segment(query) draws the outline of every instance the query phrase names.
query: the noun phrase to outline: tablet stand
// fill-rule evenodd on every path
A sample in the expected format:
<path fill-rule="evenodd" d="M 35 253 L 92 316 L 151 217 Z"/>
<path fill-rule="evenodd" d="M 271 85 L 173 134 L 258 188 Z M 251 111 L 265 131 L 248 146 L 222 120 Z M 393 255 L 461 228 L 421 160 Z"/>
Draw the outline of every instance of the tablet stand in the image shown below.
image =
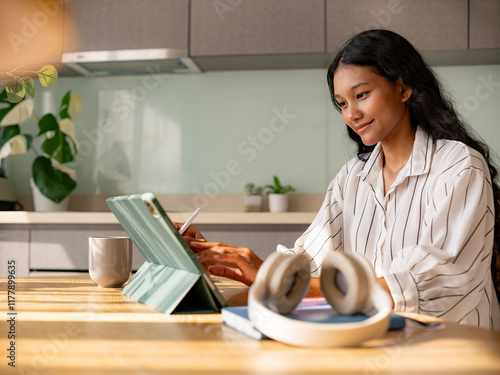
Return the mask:
<path fill-rule="evenodd" d="M 132 298 L 166 313 L 207 313 L 216 311 L 220 308 L 212 297 L 209 289 L 203 281 L 203 275 L 152 263 L 147 260 L 140 268 L 131 280 L 123 289 L 122 293 Z"/>
<path fill-rule="evenodd" d="M 167 215 L 152 193 L 107 198 L 106 202 L 122 226 L 146 260 L 137 272 L 123 289 L 123 294 L 166 313 L 199 313 L 212 312 L 227 305 L 225 299 L 212 282 L 205 270 Z"/>

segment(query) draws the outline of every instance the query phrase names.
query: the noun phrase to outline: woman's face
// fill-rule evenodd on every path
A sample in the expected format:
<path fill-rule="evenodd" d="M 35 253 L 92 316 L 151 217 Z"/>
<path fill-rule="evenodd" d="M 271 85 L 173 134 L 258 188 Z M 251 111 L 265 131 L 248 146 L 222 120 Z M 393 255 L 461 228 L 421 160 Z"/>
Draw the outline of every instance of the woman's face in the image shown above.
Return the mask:
<path fill-rule="evenodd" d="M 411 127 L 409 112 L 405 103 L 411 94 L 411 90 L 402 84 L 401 80 L 391 83 L 368 67 L 353 65 L 341 65 L 337 69 L 334 76 L 335 97 L 341 109 L 344 122 L 361 137 L 362 142 L 367 146 L 374 145 L 379 142 L 386 142 L 397 139 L 397 134 L 405 134 Z"/>

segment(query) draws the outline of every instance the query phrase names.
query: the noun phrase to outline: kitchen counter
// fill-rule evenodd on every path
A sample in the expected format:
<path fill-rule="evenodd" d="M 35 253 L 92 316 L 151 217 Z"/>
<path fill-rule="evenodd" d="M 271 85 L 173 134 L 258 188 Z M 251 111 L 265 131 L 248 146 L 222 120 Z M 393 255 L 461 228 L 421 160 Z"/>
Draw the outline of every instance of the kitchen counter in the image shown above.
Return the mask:
<path fill-rule="evenodd" d="M 17 212 L 0 212 L 0 263 L 4 264 L 9 257 L 18 259 L 18 271 L 20 276 L 29 276 L 53 274 L 64 274 L 78 272 L 86 272 L 88 268 L 88 238 L 92 236 L 127 236 L 112 212 L 79 212 L 75 211 L 61 212 L 43 212 L 19 211 Z M 293 248 L 294 241 L 305 231 L 316 215 L 314 212 L 290 212 L 280 213 L 258 212 L 205 212 L 201 211 L 194 223 L 208 240 L 250 248 L 263 259 L 276 249 L 278 243 Z M 171 221 L 185 222 L 192 212 L 168 212 Z M 138 269 L 145 259 L 134 245 L 133 268 Z M 0 277 L 5 276 L 6 269 L 0 269 Z"/>
<path fill-rule="evenodd" d="M 213 224 L 228 225 L 241 224 L 239 225 L 268 224 L 310 224 L 316 215 L 316 212 L 289 212 L 281 213 L 259 212 L 201 212 L 196 219 L 195 225 Z M 8 212 L 4 211 L 0 213 L 0 225 L 7 224 L 119 224 L 114 215 L 110 212 L 40 212 L 22 211 Z M 191 212 L 187 213 L 175 212 L 168 214 L 172 221 L 183 222 L 190 216 Z"/>
<path fill-rule="evenodd" d="M 19 197 L 22 204 L 26 211 L 0 212 L 0 265 L 10 258 L 17 258 L 19 276 L 29 276 L 86 272 L 88 268 L 88 237 L 93 236 L 126 236 L 126 233 L 106 204 L 107 195 L 70 195 L 69 212 L 33 212 L 31 196 Z M 290 212 L 279 213 L 261 212 L 245 212 L 243 194 L 221 194 L 209 199 L 202 196 L 183 194 L 160 194 L 156 196 L 172 220 L 185 223 L 196 207 L 202 207 L 201 211 L 194 223 L 208 240 L 246 247 L 252 250 L 263 259 L 276 249 L 278 244 L 293 248 L 295 240 L 300 237 L 313 220 L 324 199 L 323 194 L 290 194 Z M 134 245 L 133 266 L 136 270 L 145 260 Z M 0 269 L 0 277 L 5 276 L 6 269 Z"/>

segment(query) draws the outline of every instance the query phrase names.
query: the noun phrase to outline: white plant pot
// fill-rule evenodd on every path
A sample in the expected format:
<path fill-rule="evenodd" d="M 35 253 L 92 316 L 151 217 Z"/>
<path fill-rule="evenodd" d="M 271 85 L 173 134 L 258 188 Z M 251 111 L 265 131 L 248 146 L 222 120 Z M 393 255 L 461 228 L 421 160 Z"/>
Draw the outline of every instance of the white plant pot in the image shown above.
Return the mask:
<path fill-rule="evenodd" d="M 16 209 L 16 205 L 18 205 L 16 199 L 15 186 L 13 182 L 5 177 L 0 177 L 0 211 L 12 211 Z"/>
<path fill-rule="evenodd" d="M 33 197 L 34 210 L 40 212 L 51 212 L 66 211 L 68 210 L 69 196 L 62 201 L 57 203 L 49 199 L 42 194 L 34 182 L 32 178 L 30 178 L 31 185 Z"/>
<path fill-rule="evenodd" d="M 268 195 L 269 205 L 269 211 L 272 212 L 286 212 L 288 209 L 288 195 L 284 194 L 270 194 Z"/>
<path fill-rule="evenodd" d="M 248 212 L 258 212 L 262 211 L 263 199 L 262 195 L 245 195 L 244 197 L 245 207 L 245 211 Z"/>

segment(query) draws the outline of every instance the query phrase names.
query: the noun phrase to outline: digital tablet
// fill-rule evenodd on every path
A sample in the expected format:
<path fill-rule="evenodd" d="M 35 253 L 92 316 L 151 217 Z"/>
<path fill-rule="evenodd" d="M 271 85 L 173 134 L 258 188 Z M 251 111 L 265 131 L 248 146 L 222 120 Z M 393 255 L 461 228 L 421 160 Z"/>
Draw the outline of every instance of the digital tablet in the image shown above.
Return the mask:
<path fill-rule="evenodd" d="M 145 259 L 145 262 L 123 289 L 122 293 L 168 314 L 173 313 L 194 313 L 213 312 L 228 305 L 223 296 L 214 284 L 207 273 L 165 212 L 158 201 L 152 193 L 141 194 L 113 197 L 106 199 L 107 204 Z"/>

